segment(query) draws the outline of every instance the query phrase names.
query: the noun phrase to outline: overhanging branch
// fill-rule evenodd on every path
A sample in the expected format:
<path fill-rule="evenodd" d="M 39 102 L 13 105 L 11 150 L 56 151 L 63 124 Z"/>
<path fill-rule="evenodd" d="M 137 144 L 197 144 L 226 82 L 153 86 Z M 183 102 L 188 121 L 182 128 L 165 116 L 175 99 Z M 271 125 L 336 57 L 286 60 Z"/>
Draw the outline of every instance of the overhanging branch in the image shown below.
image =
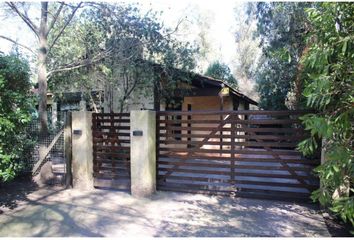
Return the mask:
<path fill-rule="evenodd" d="M 35 34 L 38 38 L 39 37 L 38 28 L 30 19 L 27 15 L 22 13 L 15 4 L 16 3 L 10 2 L 6 2 L 7 5 L 23 20 L 27 25 Z"/>
<path fill-rule="evenodd" d="M 62 28 L 54 39 L 52 43 L 48 49 L 48 51 L 49 53 L 52 48 L 56 43 L 59 38 L 63 33 L 68 25 L 69 25 L 75 14 L 77 10 L 81 7 L 82 3 L 81 1 L 74 9 Z"/>
<path fill-rule="evenodd" d="M 62 1 L 58 9 L 54 15 L 52 20 L 48 28 L 46 35 L 48 36 L 49 32 L 51 31 L 55 24 L 64 6 L 64 4 Z"/>
<path fill-rule="evenodd" d="M 81 60 L 68 64 L 67 64 L 60 66 L 53 70 L 48 73 L 47 78 L 48 79 L 55 73 L 69 71 L 81 68 L 87 66 L 89 66 L 100 61 L 106 57 L 111 53 L 111 50 L 107 50 L 107 51 L 102 52 L 93 57 L 93 58 Z"/>
<path fill-rule="evenodd" d="M 30 48 L 12 39 L 5 36 L 0 35 L 0 38 L 2 38 L 15 44 L 29 51 L 34 54 L 37 52 L 34 51 Z"/>

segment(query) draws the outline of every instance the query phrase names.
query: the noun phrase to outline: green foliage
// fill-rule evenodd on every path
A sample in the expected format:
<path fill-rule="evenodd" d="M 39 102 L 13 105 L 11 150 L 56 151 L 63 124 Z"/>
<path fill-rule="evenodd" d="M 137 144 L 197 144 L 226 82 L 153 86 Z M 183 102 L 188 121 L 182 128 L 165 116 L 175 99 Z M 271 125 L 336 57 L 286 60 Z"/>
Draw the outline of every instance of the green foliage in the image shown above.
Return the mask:
<path fill-rule="evenodd" d="M 354 78 L 353 74 L 354 58 L 354 21 L 353 17 L 354 5 L 350 3 L 332 3 L 326 2 L 307 10 L 308 16 L 314 29 L 308 39 L 311 45 L 308 53 L 303 59 L 307 74 L 305 80 L 306 84 L 303 94 L 306 98 L 308 107 L 317 110 L 318 114 L 309 114 L 303 117 L 303 121 L 306 127 L 311 133 L 311 137 L 300 144 L 298 148 L 306 154 L 311 154 L 318 147 L 315 143 L 322 137 L 325 141 L 324 147 L 326 162 L 315 169 L 321 180 L 321 188 L 313 193 L 313 199 L 328 207 L 345 221 L 354 224 L 354 192 L 353 188 L 354 172 L 353 132 L 354 98 Z"/>
<path fill-rule="evenodd" d="M 27 63 L 13 55 L 7 56 L 0 55 L 0 181 L 8 181 L 14 178 L 16 174 L 20 169 L 20 165 L 19 161 L 23 153 L 23 150 L 26 146 L 25 142 L 23 138 L 26 125 L 30 120 L 31 99 L 29 95 L 30 84 L 29 75 L 29 68 Z"/>
<path fill-rule="evenodd" d="M 238 86 L 237 81 L 232 74 L 230 68 L 225 64 L 218 61 L 216 61 L 211 64 L 208 67 L 205 73 L 206 76 L 209 76 L 213 78 L 223 80 L 227 82 L 230 86 L 237 89 Z"/>
<path fill-rule="evenodd" d="M 91 90 L 104 89 L 108 91 L 115 89 L 121 93 L 121 97 L 119 101 L 121 106 L 125 104 L 133 91 L 139 90 L 141 95 L 151 95 L 154 84 L 160 92 L 161 99 L 171 95 L 169 89 L 175 89 L 179 83 L 175 80 L 182 80 L 174 68 L 178 68 L 187 71 L 195 68 L 194 55 L 196 49 L 188 44 L 177 40 L 173 37 L 173 31 L 164 27 L 158 18 L 158 13 L 151 11 L 143 14 L 136 4 L 114 4 L 94 3 L 84 10 L 68 28 L 65 34 L 59 40 L 57 45 L 51 52 L 53 60 L 50 68 L 61 70 L 54 73 L 50 80 L 50 88 L 57 91 L 72 90 L 87 92 Z M 162 89 L 159 83 L 155 81 L 157 77 L 164 76 L 165 85 Z M 87 63 L 85 67 L 75 68 L 72 62 Z M 157 68 L 156 63 L 161 65 Z"/>
<path fill-rule="evenodd" d="M 256 10 L 249 9 L 250 14 L 255 14 L 258 21 L 256 34 L 261 38 L 262 54 L 258 65 L 255 76 L 258 87 L 257 87 L 260 97 L 259 106 L 265 109 L 272 109 L 277 110 L 288 109 L 285 103 L 289 92 L 293 90 L 292 89 L 297 76 L 299 74 L 298 67 L 299 60 L 306 46 L 305 38 L 309 27 L 306 16 L 305 9 L 310 3 L 271 2 L 271 3 L 262 2 L 257 3 Z"/>

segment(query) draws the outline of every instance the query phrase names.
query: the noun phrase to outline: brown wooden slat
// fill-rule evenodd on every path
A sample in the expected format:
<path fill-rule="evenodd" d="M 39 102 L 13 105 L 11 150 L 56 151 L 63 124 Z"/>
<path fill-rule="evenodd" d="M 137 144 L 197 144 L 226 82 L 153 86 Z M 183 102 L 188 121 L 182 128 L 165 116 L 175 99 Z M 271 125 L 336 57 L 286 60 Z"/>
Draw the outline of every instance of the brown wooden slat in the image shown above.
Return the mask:
<path fill-rule="evenodd" d="M 235 138 L 238 139 L 250 139 L 255 140 L 253 139 L 273 140 L 279 140 L 298 141 L 303 140 L 310 135 L 306 135 L 300 136 L 293 134 L 289 135 L 236 135 Z M 205 138 L 209 136 L 208 134 L 180 134 L 164 133 L 160 133 L 159 135 L 160 139 L 163 138 Z M 218 138 L 223 138 L 230 139 L 232 135 L 230 134 L 225 134 L 221 135 L 218 135 L 217 139 Z"/>
<path fill-rule="evenodd" d="M 291 143 L 287 142 L 263 142 L 265 143 L 253 142 L 249 141 L 245 142 L 238 142 L 232 141 L 227 142 L 223 141 L 224 142 L 216 141 L 218 142 L 212 141 L 214 142 L 208 142 L 203 145 L 203 146 L 208 145 L 215 145 L 230 146 L 234 145 L 235 146 L 240 146 L 259 147 L 267 146 L 272 147 L 285 147 L 296 148 L 298 144 L 295 142 Z M 160 140 L 159 143 L 162 144 L 188 144 L 195 145 L 200 143 L 200 141 L 190 141 L 172 140 Z"/>
<path fill-rule="evenodd" d="M 96 167 L 94 164 L 93 169 L 96 172 L 108 170 L 109 171 L 119 173 L 123 173 L 129 175 L 130 173 L 131 172 L 126 170 L 128 169 L 126 167 L 124 168 L 120 165 L 117 164 L 113 166 L 112 164 L 111 166 L 106 164 L 104 165 L 100 165 L 99 168 L 96 164 Z"/>
<path fill-rule="evenodd" d="M 116 124 L 125 123 L 123 124 L 127 123 L 130 123 L 130 119 L 128 118 L 129 119 L 125 118 L 121 118 L 123 119 L 114 119 L 114 123 Z M 92 120 L 96 123 L 111 123 L 111 119 L 94 119 Z"/>
<path fill-rule="evenodd" d="M 300 124 L 302 120 L 294 119 L 271 119 L 267 120 L 227 120 L 226 123 L 247 124 L 252 124 L 256 125 L 259 124 L 266 125 L 281 124 L 279 125 L 286 124 L 293 124 L 295 123 Z M 157 122 L 160 124 L 160 127 L 165 127 L 169 125 L 176 124 L 180 124 L 189 123 L 194 125 L 199 124 L 197 125 L 204 124 L 219 124 L 221 120 L 180 120 L 174 119 L 172 120 L 161 120 Z"/>
<path fill-rule="evenodd" d="M 93 127 L 92 126 L 93 144 L 93 153 L 94 187 L 105 187 L 129 190 L 130 188 L 130 160 L 129 162 L 130 154 L 130 146 L 129 148 L 130 140 L 130 124 L 129 113 L 115 114 L 110 114 L 94 113 L 92 121 Z"/>
<path fill-rule="evenodd" d="M 277 133 L 293 133 L 302 134 L 304 133 L 304 129 L 300 128 L 263 128 L 246 128 L 242 127 L 244 128 L 236 128 L 235 130 L 238 132 L 248 132 Z M 199 131 L 208 132 L 213 131 L 213 127 L 194 127 L 192 126 L 190 127 L 172 126 L 169 126 L 165 127 L 160 127 L 159 129 L 160 133 L 162 131 L 172 131 L 170 130 L 177 131 Z M 222 127 L 224 128 L 219 128 L 217 132 L 223 131 L 226 132 L 231 132 L 231 128 L 229 127 Z"/>
<path fill-rule="evenodd" d="M 230 161 L 255 162 L 278 162 L 278 163 L 282 162 L 293 163 L 304 164 L 313 165 L 317 165 L 320 163 L 319 160 L 299 159 L 282 159 L 280 160 L 271 156 L 267 158 L 257 158 L 251 157 L 237 156 L 233 158 L 220 156 L 198 156 L 194 155 L 190 156 L 184 156 L 173 154 L 168 153 L 166 154 L 159 154 L 158 156 L 159 158 L 164 160 L 169 158 L 176 159 L 185 159 L 187 158 L 191 160 L 198 160 L 202 159 L 209 160 L 215 160 Z"/>
<path fill-rule="evenodd" d="M 114 125 L 102 124 L 100 125 L 99 125 L 95 127 L 93 127 L 93 130 L 103 131 L 102 130 L 104 131 L 102 132 L 114 129 L 117 130 L 129 130 L 130 125 Z"/>
<path fill-rule="evenodd" d="M 159 161 L 160 166 L 161 165 L 174 166 L 178 165 L 179 166 L 193 166 L 207 168 L 228 168 L 226 169 L 232 168 L 232 164 L 210 163 L 199 163 L 193 162 L 195 163 L 187 162 L 181 162 Z M 263 166 L 255 165 L 235 164 L 234 167 L 236 169 L 242 169 L 269 170 L 277 170 L 286 171 L 286 167 L 285 169 L 284 166 L 269 166 L 271 165 Z M 299 171 L 312 172 L 312 168 L 308 166 L 300 166 L 302 167 L 296 166 L 290 166 L 291 169 L 295 171 Z M 235 163 L 235 160 L 230 163 Z"/>
<path fill-rule="evenodd" d="M 130 117 L 130 113 L 92 113 L 92 116 L 96 118 L 104 117 L 108 117 L 112 116 L 117 117 L 123 116 L 121 117 Z"/>
<path fill-rule="evenodd" d="M 130 161 L 126 159 L 118 159 L 114 158 L 114 159 L 101 158 L 97 158 L 93 161 L 96 163 L 106 163 L 111 164 L 112 162 L 117 165 L 121 164 L 121 165 L 125 164 L 123 165 L 129 165 L 130 163 Z"/>
<path fill-rule="evenodd" d="M 253 192 L 260 192 L 264 193 L 268 192 L 270 194 L 285 194 L 289 196 L 305 197 L 309 197 L 310 194 L 301 192 L 281 190 L 270 190 L 251 188 L 247 187 L 243 187 L 242 186 L 241 191 L 248 191 L 248 192 L 252 191 Z M 180 184 L 168 183 L 164 182 L 159 184 L 159 186 L 178 189 L 178 188 L 196 190 L 205 190 L 214 192 L 218 192 L 218 190 L 213 189 L 209 189 L 205 188 L 209 185 L 195 184 Z M 235 191 L 240 191 L 238 190 L 235 189 Z"/>
<path fill-rule="evenodd" d="M 114 153 L 110 152 L 96 152 L 96 155 L 99 156 L 103 157 L 106 156 L 116 157 L 119 158 L 119 157 L 124 158 L 130 158 L 130 154 L 128 153 L 120 153 L 112 152 Z"/>
<path fill-rule="evenodd" d="M 294 201 L 301 202 L 312 202 L 309 197 L 292 196 L 275 194 L 263 194 L 259 193 L 255 194 L 256 193 L 238 192 L 236 193 L 228 191 L 222 191 L 194 190 L 178 188 L 166 187 L 162 186 L 158 186 L 157 190 L 165 191 L 169 191 L 189 193 L 204 194 L 211 195 L 232 196 L 241 197 L 252 198 L 263 199 L 274 200 L 278 200 L 294 202 Z"/>
<path fill-rule="evenodd" d="M 313 111 L 299 110 L 279 111 L 254 110 L 247 110 L 229 111 L 211 110 L 209 111 L 161 111 L 157 112 L 158 117 L 159 116 L 172 115 L 225 115 L 229 114 L 240 115 L 267 115 L 280 116 L 297 115 L 301 115 L 309 113 L 313 113 Z"/>
<path fill-rule="evenodd" d="M 110 137 L 118 137 L 116 138 L 125 137 L 130 137 L 130 133 L 128 132 L 111 133 L 98 131 L 93 131 L 93 137 L 97 137 L 96 138 L 109 136 Z M 126 139 L 130 139 L 128 138 L 123 138 Z"/>
<path fill-rule="evenodd" d="M 96 144 L 95 146 L 97 151 L 99 150 L 103 150 L 118 151 L 125 150 L 129 152 L 130 151 L 130 147 L 128 146 L 108 146 L 100 145 Z"/>
<path fill-rule="evenodd" d="M 111 142 L 118 143 L 130 143 L 130 139 L 126 139 L 112 138 L 104 138 L 106 139 L 101 138 L 93 137 L 93 141 L 95 144 L 104 143 L 113 143 Z"/>
<path fill-rule="evenodd" d="M 217 182 L 231 184 L 243 184 L 254 185 L 267 186 L 278 187 L 276 186 L 282 187 L 286 187 L 303 188 L 304 186 L 303 184 L 299 183 L 291 183 L 264 181 L 241 180 L 235 179 L 237 180 L 225 179 L 218 178 L 204 177 L 199 177 L 179 176 L 170 176 L 165 180 L 174 180 L 178 181 L 179 180 L 184 181 L 188 181 L 207 182 L 205 183 L 213 182 Z M 310 184 L 308 184 L 313 190 L 317 189 L 319 186 L 318 184 L 314 185 Z M 161 183 L 160 182 L 160 179 L 163 179 L 162 176 L 158 175 L 158 180 L 157 184 Z"/>
<path fill-rule="evenodd" d="M 244 176 L 255 177 L 274 178 L 278 178 L 293 179 L 295 178 L 291 175 L 281 174 L 263 173 L 243 172 L 235 172 L 235 176 Z M 224 175 L 230 176 L 231 175 L 230 171 L 217 171 L 198 169 L 183 169 L 177 168 L 179 169 L 174 169 L 173 172 L 203 174 Z M 299 179 L 309 180 L 314 179 L 314 176 L 301 175 L 297 175 Z M 171 168 L 166 168 L 158 166 L 158 171 L 167 171 Z M 164 176 L 164 175 L 159 173 L 159 175 Z"/>
<path fill-rule="evenodd" d="M 93 177 L 95 178 L 93 179 L 97 179 L 114 180 L 118 181 L 123 180 L 123 181 L 125 180 L 129 180 L 130 182 L 130 176 L 124 175 L 115 174 L 103 173 L 95 173 Z"/>
<path fill-rule="evenodd" d="M 250 150 L 248 150 L 238 149 L 234 151 L 225 149 L 188 149 L 184 148 L 168 147 L 163 147 L 159 146 L 159 152 L 163 152 L 184 153 L 190 153 L 188 152 L 195 153 L 218 153 L 223 154 L 221 153 L 227 154 L 236 153 L 236 154 L 257 155 L 272 155 L 273 153 L 268 151 Z M 279 151 L 275 152 L 279 155 L 284 156 L 301 156 L 300 152 L 294 151 L 289 151 L 283 150 L 285 151 Z"/>

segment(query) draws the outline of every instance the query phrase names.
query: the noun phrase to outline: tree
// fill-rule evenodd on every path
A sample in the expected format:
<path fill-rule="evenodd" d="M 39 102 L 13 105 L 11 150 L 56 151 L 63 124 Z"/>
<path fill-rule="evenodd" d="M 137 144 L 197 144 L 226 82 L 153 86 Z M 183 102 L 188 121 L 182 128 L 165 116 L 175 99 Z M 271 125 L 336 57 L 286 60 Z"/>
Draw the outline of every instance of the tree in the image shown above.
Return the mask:
<path fill-rule="evenodd" d="M 23 138 L 26 125 L 31 119 L 30 114 L 32 104 L 30 93 L 29 91 L 31 86 L 29 78 L 29 66 L 25 61 L 13 55 L 8 56 L 0 55 L 0 181 L 8 181 L 15 177 L 16 173 L 20 170 L 20 165 L 19 161 L 23 151 L 24 146 L 24 142 Z"/>
<path fill-rule="evenodd" d="M 300 108 L 302 85 L 301 79 L 302 69 L 301 65 L 299 65 L 299 61 L 302 55 L 306 54 L 306 44 L 305 39 L 310 27 L 305 14 L 305 8 L 313 3 L 281 3 L 277 2 L 267 3 L 257 3 L 255 11 L 248 11 L 254 14 L 258 20 L 257 27 L 257 34 L 260 38 L 262 49 L 262 54 L 257 68 L 256 79 L 260 96 L 260 106 L 266 109 L 273 109 Z M 292 101 L 286 101 L 291 92 L 294 92 Z"/>
<path fill-rule="evenodd" d="M 256 89 L 255 72 L 256 74 L 258 60 L 261 54 L 260 41 L 259 37 L 254 36 L 254 34 L 257 29 L 257 20 L 254 14 L 246 13 L 253 10 L 257 3 L 246 3 L 239 6 L 234 9 L 235 20 L 234 25 L 235 51 L 234 61 L 232 67 L 232 71 L 237 80 L 240 91 L 253 99 L 258 101 L 259 97 Z"/>
<path fill-rule="evenodd" d="M 354 160 L 353 141 L 354 97 L 353 77 L 354 55 L 354 22 L 353 17 L 354 7 L 353 3 L 334 3 L 326 2 L 307 10 L 308 16 L 313 26 L 309 39 L 310 46 L 308 52 L 303 58 L 305 88 L 303 93 L 306 98 L 308 107 L 317 111 L 317 114 L 309 114 L 303 117 L 303 121 L 306 127 L 311 133 L 311 137 L 300 143 L 299 148 L 305 154 L 310 154 L 322 145 L 317 142 L 323 137 L 323 148 L 325 152 L 325 162 L 315 169 L 321 181 L 321 187 L 312 194 L 313 198 L 339 215 L 344 221 L 349 222 L 354 226 Z"/>
<path fill-rule="evenodd" d="M 217 61 L 213 63 L 207 68 L 207 69 L 205 73 L 206 76 L 209 76 L 214 78 L 223 80 L 227 82 L 230 86 L 234 88 L 238 88 L 237 80 L 234 78 L 229 67 L 225 64 L 218 61 Z"/>
<path fill-rule="evenodd" d="M 48 130 L 47 107 L 47 97 L 48 63 L 49 61 L 48 56 L 60 37 L 61 37 L 70 23 L 78 9 L 81 7 L 82 3 L 73 6 L 64 2 L 58 3 L 54 3 L 50 7 L 48 2 L 41 2 L 39 6 L 36 2 L 32 5 L 40 8 L 39 24 L 35 22 L 35 18 L 31 19 L 29 16 L 30 4 L 21 3 L 7 2 L 8 10 L 21 19 L 24 23 L 33 33 L 36 37 L 38 45 L 38 49 L 33 50 L 29 47 L 21 44 L 20 46 L 25 48 L 37 54 L 38 76 L 37 76 L 39 92 L 39 110 L 38 108 L 40 123 L 40 131 L 42 136 L 46 136 Z M 63 23 L 59 28 L 61 29 L 53 34 L 53 29 L 59 21 L 61 18 Z M 17 42 L 6 36 L 0 36 L 1 37 L 10 41 L 16 44 L 19 44 Z"/>
<path fill-rule="evenodd" d="M 53 49 L 53 68 L 63 70 L 52 73 L 49 83 L 52 89 L 59 91 L 68 90 L 80 90 L 89 94 L 93 90 L 99 89 L 105 92 L 105 101 L 109 103 L 111 111 L 113 104 L 118 104 L 118 107 L 122 112 L 133 94 L 151 95 L 154 88 L 158 89 L 160 98 L 171 96 L 167 89 L 177 88 L 175 67 L 187 71 L 195 67 L 194 58 L 195 48 L 189 44 L 175 40 L 174 34 L 179 26 L 172 30 L 167 28 L 160 22 L 156 13 L 152 11 L 143 14 L 136 4 L 94 4 L 94 6 L 84 10 L 68 29 L 68 34 L 59 40 L 57 47 Z M 58 63 L 63 64 L 63 59 L 70 63 L 72 58 L 79 58 L 83 62 L 89 61 L 96 58 L 96 54 L 103 52 L 109 52 L 109 55 L 84 67 L 78 68 L 64 63 L 64 67 L 57 66 Z M 163 75 L 164 87 L 160 87 L 160 81 L 154 81 Z M 112 100 L 110 95 L 119 92 L 119 99 Z M 67 41 L 71 41 L 69 47 Z"/>

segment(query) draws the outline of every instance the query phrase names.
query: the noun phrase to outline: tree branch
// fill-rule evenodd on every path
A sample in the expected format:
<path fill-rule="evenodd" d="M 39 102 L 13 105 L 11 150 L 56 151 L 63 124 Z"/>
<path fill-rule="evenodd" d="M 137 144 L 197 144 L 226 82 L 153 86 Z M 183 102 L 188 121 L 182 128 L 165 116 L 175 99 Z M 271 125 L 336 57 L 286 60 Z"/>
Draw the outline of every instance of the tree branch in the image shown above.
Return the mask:
<path fill-rule="evenodd" d="M 46 35 L 48 36 L 49 33 L 54 26 L 64 6 L 64 4 L 62 1 L 58 9 L 54 15 L 52 20 L 48 28 Z"/>
<path fill-rule="evenodd" d="M 178 19 L 180 20 L 178 21 L 176 26 L 175 29 L 163 36 L 164 37 L 170 36 L 171 35 L 178 31 L 180 24 L 181 24 L 187 19 L 183 18 L 180 18 L 182 19 Z"/>
<path fill-rule="evenodd" d="M 107 51 L 102 52 L 93 57 L 93 58 L 81 60 L 68 64 L 66 64 L 55 69 L 49 72 L 47 76 L 48 79 L 55 73 L 68 71 L 78 69 L 87 66 L 91 65 L 98 62 L 106 57 L 110 54 L 111 50 L 107 50 Z"/>
<path fill-rule="evenodd" d="M 17 13 L 17 14 L 27 25 L 35 34 L 38 38 L 39 37 L 38 28 L 30 19 L 28 16 L 20 12 L 15 3 L 11 2 L 6 2 L 6 3 L 13 11 Z"/>
<path fill-rule="evenodd" d="M 51 48 L 55 45 L 60 36 L 62 35 L 66 28 L 69 24 L 74 16 L 77 10 L 81 7 L 82 3 L 81 1 L 74 9 L 66 22 L 62 28 L 59 32 L 58 34 L 54 39 L 52 43 L 48 49 L 48 52 L 50 52 Z"/>
<path fill-rule="evenodd" d="M 0 38 L 2 38 L 15 44 L 33 53 L 33 54 L 37 53 L 34 51 L 30 48 L 22 44 L 21 44 L 18 42 L 5 36 L 0 35 Z"/>

